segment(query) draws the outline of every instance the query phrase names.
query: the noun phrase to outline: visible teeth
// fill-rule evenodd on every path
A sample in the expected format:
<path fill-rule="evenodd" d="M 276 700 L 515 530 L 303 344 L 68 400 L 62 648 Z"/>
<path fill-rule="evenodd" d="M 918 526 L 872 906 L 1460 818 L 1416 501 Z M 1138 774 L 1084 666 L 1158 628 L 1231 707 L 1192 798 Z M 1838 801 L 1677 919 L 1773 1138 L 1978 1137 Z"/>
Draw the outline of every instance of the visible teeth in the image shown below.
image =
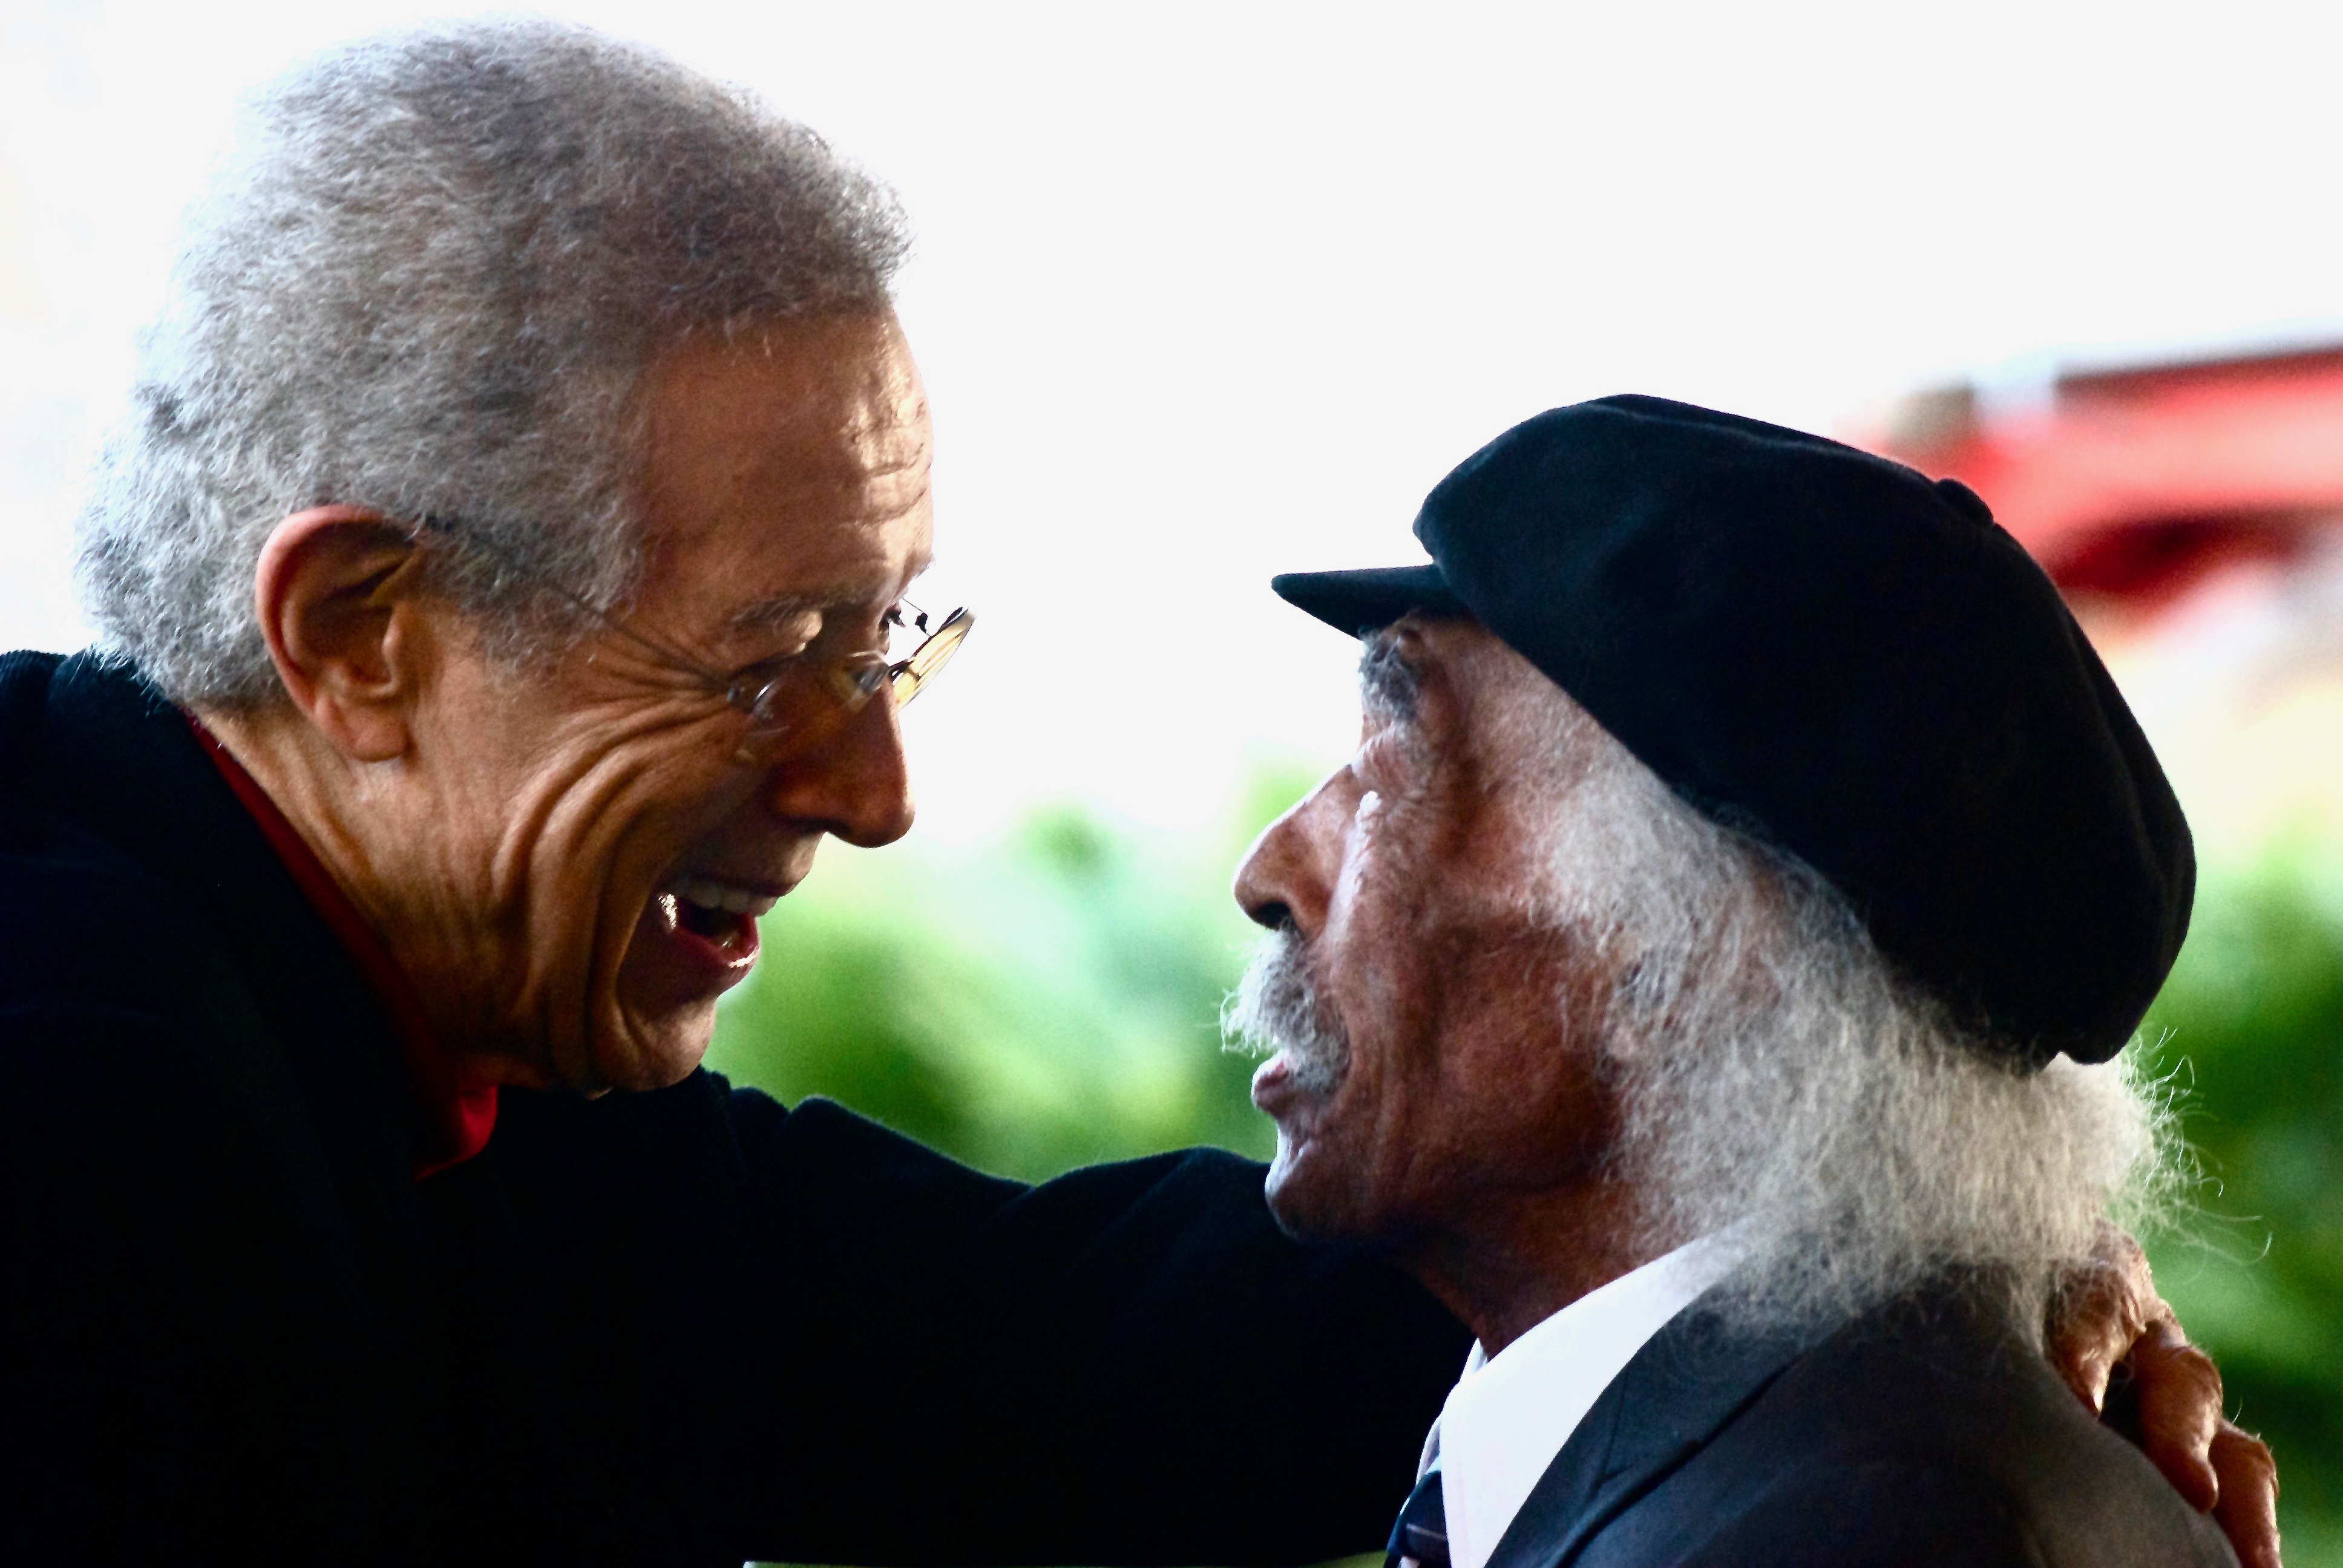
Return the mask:
<path fill-rule="evenodd" d="M 755 892 L 748 889 L 703 877 L 687 876 L 676 880 L 670 890 L 679 898 L 701 909 L 760 917 L 771 910 L 779 900 L 776 897 Z"/>

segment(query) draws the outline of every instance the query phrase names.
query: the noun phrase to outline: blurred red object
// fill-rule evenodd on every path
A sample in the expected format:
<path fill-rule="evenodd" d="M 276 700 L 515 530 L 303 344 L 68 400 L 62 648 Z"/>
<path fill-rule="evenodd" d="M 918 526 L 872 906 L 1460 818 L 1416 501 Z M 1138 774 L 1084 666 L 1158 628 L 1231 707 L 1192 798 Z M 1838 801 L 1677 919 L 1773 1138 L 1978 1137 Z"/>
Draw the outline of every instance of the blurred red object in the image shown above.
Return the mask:
<path fill-rule="evenodd" d="M 2131 619 L 2148 618 L 2217 572 L 2255 562 L 2288 566 L 2343 534 L 2343 346 L 2283 353 L 2060 374 L 2044 397 L 1999 409 L 1967 386 L 1916 394 L 1894 405 L 1877 426 L 1850 432 L 1857 444 L 1975 488 L 2072 600 Z"/>

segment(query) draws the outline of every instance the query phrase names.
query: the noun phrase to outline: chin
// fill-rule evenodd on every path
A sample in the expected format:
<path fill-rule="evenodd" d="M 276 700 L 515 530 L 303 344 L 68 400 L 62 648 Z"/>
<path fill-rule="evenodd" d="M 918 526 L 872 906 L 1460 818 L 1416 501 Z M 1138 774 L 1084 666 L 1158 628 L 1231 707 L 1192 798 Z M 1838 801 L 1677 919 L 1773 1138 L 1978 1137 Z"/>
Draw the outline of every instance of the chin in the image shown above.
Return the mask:
<path fill-rule="evenodd" d="M 1376 1241 L 1372 1226 L 1363 1223 L 1362 1196 L 1338 1179 L 1341 1171 L 1328 1169 L 1334 1162 L 1312 1141 L 1295 1140 L 1281 1127 L 1277 1151 L 1264 1182 L 1264 1196 L 1272 1217 L 1282 1231 L 1294 1241 L 1314 1244 Z"/>
<path fill-rule="evenodd" d="M 612 1031 L 616 1038 L 597 1039 L 591 1050 L 591 1065 L 600 1088 L 639 1092 L 664 1089 L 682 1081 L 699 1066 L 712 1040 L 716 1008 L 711 1001 L 681 1016 L 667 1016 L 649 1024 L 628 1019 L 628 1027 Z"/>

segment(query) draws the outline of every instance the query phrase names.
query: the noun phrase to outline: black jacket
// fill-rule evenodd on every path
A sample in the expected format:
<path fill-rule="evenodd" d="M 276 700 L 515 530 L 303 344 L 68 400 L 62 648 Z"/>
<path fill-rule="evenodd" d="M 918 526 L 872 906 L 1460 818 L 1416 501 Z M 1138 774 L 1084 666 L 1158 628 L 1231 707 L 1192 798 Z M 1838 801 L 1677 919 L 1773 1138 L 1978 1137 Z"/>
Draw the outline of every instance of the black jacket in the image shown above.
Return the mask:
<path fill-rule="evenodd" d="M 980 1176 L 820 1101 L 791 1109 L 702 1071 L 667 1091 L 598 1100 L 508 1091 L 485 1153 L 417 1182 L 397 1049 L 383 1010 L 182 723 L 147 686 L 84 656 L 11 655 L 0 661 L 0 1560 L 663 1562 L 1278 1563 L 1371 1549 L 1381 1540 L 1468 1337 L 1419 1290 L 1374 1261 L 1295 1247 L 1273 1229 L 1254 1164 L 1205 1151 L 1083 1171 L 1034 1188 Z"/>
<path fill-rule="evenodd" d="M 1606 1390 L 1557 1455 L 1493 1551 L 1488 1568 L 1619 1568 L 1659 1564 L 1731 1568 L 1825 1564 L 1845 1568 L 2233 1568 L 2237 1560 L 2211 1520 L 2192 1511 L 2137 1449 L 2091 1418 L 2038 1353 L 1984 1311 L 1941 1293 L 1872 1314 L 1812 1344 L 1800 1336 L 1728 1332 L 1696 1304 L 1653 1338 Z"/>

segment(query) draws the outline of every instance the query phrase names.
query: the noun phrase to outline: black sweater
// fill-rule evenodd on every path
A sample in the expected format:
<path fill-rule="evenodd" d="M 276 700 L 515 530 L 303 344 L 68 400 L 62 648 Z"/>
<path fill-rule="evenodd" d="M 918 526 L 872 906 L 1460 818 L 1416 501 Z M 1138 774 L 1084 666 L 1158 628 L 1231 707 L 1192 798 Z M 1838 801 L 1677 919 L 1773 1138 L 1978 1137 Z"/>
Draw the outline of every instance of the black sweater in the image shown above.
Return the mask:
<path fill-rule="evenodd" d="M 1036 1187 L 981 1176 L 820 1101 L 791 1110 L 703 1070 L 666 1091 L 585 1099 L 508 1090 L 483 1154 L 417 1182 L 396 1036 L 376 998 L 170 707 L 135 677 L 83 655 L 0 658 L 0 1561 L 234 1560 L 931 1563 L 1276 1563 L 1376 1548 L 1468 1337 L 1417 1288 L 1377 1262 L 1285 1241 L 1264 1210 L 1259 1166 L 1209 1150 L 1083 1171 Z"/>

